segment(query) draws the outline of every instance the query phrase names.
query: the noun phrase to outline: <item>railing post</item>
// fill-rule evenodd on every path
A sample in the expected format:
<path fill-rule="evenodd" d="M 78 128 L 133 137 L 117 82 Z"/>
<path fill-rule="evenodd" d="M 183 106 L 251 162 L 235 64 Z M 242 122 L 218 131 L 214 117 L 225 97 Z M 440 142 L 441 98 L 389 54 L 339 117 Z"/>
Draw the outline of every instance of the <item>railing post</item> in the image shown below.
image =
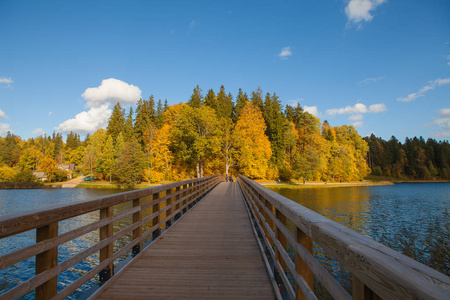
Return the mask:
<path fill-rule="evenodd" d="M 265 206 L 272 214 L 276 216 L 277 215 L 272 212 L 274 211 L 273 206 L 269 201 L 264 198 L 263 197 L 263 202 Z M 272 230 L 272 232 L 276 233 L 276 231 L 274 227 L 274 223 L 270 217 L 266 214 L 264 216 L 266 220 L 267 223 Z M 271 236 L 267 233 L 267 237 L 270 242 L 270 246 L 274 247 L 273 246 L 274 241 L 273 241 Z"/>
<path fill-rule="evenodd" d="M 58 265 L 58 247 L 55 247 L 36 255 L 35 269 L 37 275 Z M 35 293 L 35 299 L 49 299 L 57 295 L 57 276 L 51 278 L 41 285 L 36 288 Z M 39 242 L 58 236 L 58 222 L 55 222 L 48 225 L 36 229 L 36 242 Z"/>
<path fill-rule="evenodd" d="M 376 294 L 368 287 L 354 275 L 352 273 L 352 299 L 355 300 L 380 300 L 383 299 Z"/>
<path fill-rule="evenodd" d="M 160 220 L 160 214 L 152 219 L 152 226 L 159 224 Z M 152 208 L 152 213 L 159 212 L 160 208 L 160 203 L 156 203 L 158 204 L 154 204 Z M 160 234 L 160 229 L 158 225 L 158 228 L 153 231 L 153 238 L 155 238 L 159 236 Z M 154 195 L 153 193 L 153 200 L 155 200 L 159 199 L 159 193 L 155 193 Z"/>
<path fill-rule="evenodd" d="M 314 275 L 311 270 L 296 251 L 295 258 L 296 272 L 301 276 L 302 276 L 313 292 L 314 290 Z M 306 250 L 312 254 L 313 250 L 313 246 L 312 239 L 296 226 L 296 241 L 302 245 Z M 307 299 L 302 292 L 299 286 L 296 284 L 296 294 L 297 300 Z"/>
<path fill-rule="evenodd" d="M 101 283 L 108 281 L 113 275 L 114 273 L 114 264 L 112 263 L 99 273 Z M 113 256 L 113 243 L 111 243 L 106 246 L 100 250 L 100 263 L 101 263 L 109 258 Z M 112 236 L 113 234 L 113 224 L 112 222 L 100 228 L 100 241 Z M 109 206 L 100 210 L 100 219 L 104 219 L 113 215 L 113 207 Z"/>
<path fill-rule="evenodd" d="M 280 243 L 285 251 L 287 252 L 287 242 L 285 237 L 281 231 L 278 227 L 279 226 L 275 226 L 276 228 L 276 238 Z M 282 267 L 284 272 L 286 272 L 287 267 L 285 262 L 282 257 L 279 250 L 276 247 L 276 258 L 280 263 Z M 275 209 L 276 220 L 277 218 L 285 227 L 286 225 L 286 217 L 277 209 Z"/>
<path fill-rule="evenodd" d="M 166 210 L 166 217 L 167 217 L 171 216 L 173 209 L 171 206 L 173 201 L 173 197 L 171 197 L 166 200 L 166 206 L 171 208 L 168 208 L 170 209 Z M 171 219 L 167 221 L 166 222 L 166 227 L 170 227 L 172 223 L 172 216 Z M 172 189 L 168 189 L 170 190 L 166 190 L 166 196 L 172 194 Z"/>
<path fill-rule="evenodd" d="M 142 209 L 139 210 L 139 211 L 133 214 L 133 223 L 141 222 L 142 218 Z M 134 247 L 133 245 L 132 251 L 133 255 L 136 255 L 141 252 L 142 248 L 142 242 L 137 243 Z M 140 226 L 133 230 L 133 240 L 134 240 L 142 235 L 142 226 Z M 139 199 L 137 199 L 133 200 L 133 207 L 139 207 L 142 205 L 142 201 L 140 197 Z"/>
<path fill-rule="evenodd" d="M 183 189 L 184 193 L 183 191 L 182 196 L 183 198 L 186 197 L 188 192 L 186 190 L 189 186 L 189 184 L 185 184 L 184 186 L 183 184 Z M 181 206 L 182 206 L 186 205 L 187 201 L 187 199 L 184 199 L 181 204 Z M 186 208 L 183 208 L 182 211 L 182 213 L 185 213 L 186 212 Z"/>
<path fill-rule="evenodd" d="M 180 186 L 177 186 L 176 188 L 176 192 L 177 194 L 175 198 L 175 201 L 178 201 L 181 197 L 180 192 L 179 194 L 180 188 Z M 175 211 L 178 211 L 180 207 L 180 203 L 178 202 L 175 206 Z M 175 221 L 178 219 L 181 214 L 179 211 L 176 216 Z"/>

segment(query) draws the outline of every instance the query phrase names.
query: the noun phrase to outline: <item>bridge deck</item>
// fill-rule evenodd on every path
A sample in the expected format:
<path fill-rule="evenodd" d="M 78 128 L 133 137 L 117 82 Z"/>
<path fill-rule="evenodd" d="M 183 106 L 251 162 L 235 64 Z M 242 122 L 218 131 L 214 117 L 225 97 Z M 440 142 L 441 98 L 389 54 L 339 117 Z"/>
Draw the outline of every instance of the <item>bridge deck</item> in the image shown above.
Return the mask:
<path fill-rule="evenodd" d="M 111 282 L 95 299 L 253 299 L 275 299 L 274 292 L 255 238 L 251 226 L 241 194 L 237 183 L 221 183 L 212 191 L 155 243 L 148 247 L 141 255 L 119 274 L 113 278 Z"/>

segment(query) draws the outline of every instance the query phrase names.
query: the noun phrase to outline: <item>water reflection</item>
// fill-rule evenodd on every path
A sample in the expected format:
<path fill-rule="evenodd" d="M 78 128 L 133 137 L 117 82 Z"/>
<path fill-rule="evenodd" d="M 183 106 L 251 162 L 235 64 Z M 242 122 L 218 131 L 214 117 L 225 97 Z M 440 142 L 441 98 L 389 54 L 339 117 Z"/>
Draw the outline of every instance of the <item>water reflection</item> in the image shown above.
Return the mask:
<path fill-rule="evenodd" d="M 420 184 L 398 184 L 390 186 L 357 187 L 300 189 L 277 188 L 273 185 L 270 189 L 328 218 L 376 240 L 398 251 L 403 251 L 405 247 L 413 249 L 408 255 L 421 262 L 429 265 L 444 273 L 448 272 L 448 263 L 445 265 L 448 260 L 450 240 L 448 233 L 450 226 L 450 183 L 422 183 Z M 314 255 L 329 272 L 350 292 L 351 282 L 349 273 L 332 258 L 325 253 L 323 249 L 314 243 Z M 322 299 L 329 299 L 329 295 L 318 285 L 316 279 L 315 286 Z M 435 257 L 437 252 L 448 258 Z M 293 224 L 289 229 L 293 230 Z"/>

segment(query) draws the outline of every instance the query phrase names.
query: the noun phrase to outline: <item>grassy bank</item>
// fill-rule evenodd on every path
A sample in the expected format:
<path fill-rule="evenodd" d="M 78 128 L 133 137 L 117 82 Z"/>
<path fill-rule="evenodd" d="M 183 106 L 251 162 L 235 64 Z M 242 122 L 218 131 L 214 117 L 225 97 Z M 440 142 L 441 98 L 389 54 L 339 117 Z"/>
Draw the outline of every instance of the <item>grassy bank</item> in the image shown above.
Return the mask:
<path fill-rule="evenodd" d="M 267 187 L 286 188 L 300 188 L 298 189 L 307 188 L 326 188 L 345 187 L 366 186 L 389 185 L 395 184 L 390 181 L 381 181 L 363 180 L 365 181 L 351 182 L 341 182 L 343 183 L 335 182 L 307 182 L 304 184 L 301 182 L 282 183 L 280 184 L 276 182 L 258 181 L 262 185 Z"/>
<path fill-rule="evenodd" d="M 82 183 L 77 185 L 76 188 L 83 188 L 102 189 L 131 189 L 128 186 L 115 183 L 103 182 L 84 182 Z M 149 184 L 151 185 L 145 184 L 139 184 L 134 186 L 133 185 L 132 189 L 142 189 L 155 186 L 160 184 Z"/>

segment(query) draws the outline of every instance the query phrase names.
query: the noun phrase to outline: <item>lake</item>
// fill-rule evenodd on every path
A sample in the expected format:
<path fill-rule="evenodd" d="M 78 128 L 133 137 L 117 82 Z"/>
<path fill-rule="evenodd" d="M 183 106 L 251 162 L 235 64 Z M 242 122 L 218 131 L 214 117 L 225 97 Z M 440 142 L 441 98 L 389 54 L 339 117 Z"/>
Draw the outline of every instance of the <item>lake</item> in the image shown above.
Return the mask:
<path fill-rule="evenodd" d="M 333 220 L 395 248 L 396 239 L 407 230 L 414 233 L 414 239 L 415 247 L 425 247 L 430 232 L 444 232 L 442 239 L 444 246 L 449 244 L 448 232 L 450 224 L 450 183 L 407 183 L 387 186 L 372 186 L 358 187 L 293 189 L 269 187 L 273 190 Z M 69 189 L 58 189 L 50 190 L 0 190 L 0 215 L 10 215 L 32 210 L 47 208 L 60 204 L 91 199 L 97 197 L 123 192 L 123 190 Z M 31 277 L 34 272 L 34 257 L 25 261 L 0 271 L 0 293 L 4 290 L 8 290 Z M 80 252 L 98 241 L 98 232 L 93 232 L 78 239 L 74 240 L 59 247 L 59 263 L 67 259 L 71 254 Z M 59 276 L 59 291 L 70 282 L 75 280 L 98 263 L 98 255 L 93 255 Z M 35 243 L 35 231 L 31 231 L 5 239 L 0 242 L 0 256 Z M 97 213 L 92 213 L 65 221 L 60 223 L 60 234 L 89 221 L 98 219 Z M 96 281 L 91 281 L 71 296 L 74 300 L 92 286 L 96 285 Z M 30 293 L 24 299 L 34 299 L 34 293 Z M 120 222 L 114 226 L 116 232 L 121 226 Z M 114 210 L 121 210 L 120 206 Z M 424 255 L 428 255 L 425 248 Z"/>

